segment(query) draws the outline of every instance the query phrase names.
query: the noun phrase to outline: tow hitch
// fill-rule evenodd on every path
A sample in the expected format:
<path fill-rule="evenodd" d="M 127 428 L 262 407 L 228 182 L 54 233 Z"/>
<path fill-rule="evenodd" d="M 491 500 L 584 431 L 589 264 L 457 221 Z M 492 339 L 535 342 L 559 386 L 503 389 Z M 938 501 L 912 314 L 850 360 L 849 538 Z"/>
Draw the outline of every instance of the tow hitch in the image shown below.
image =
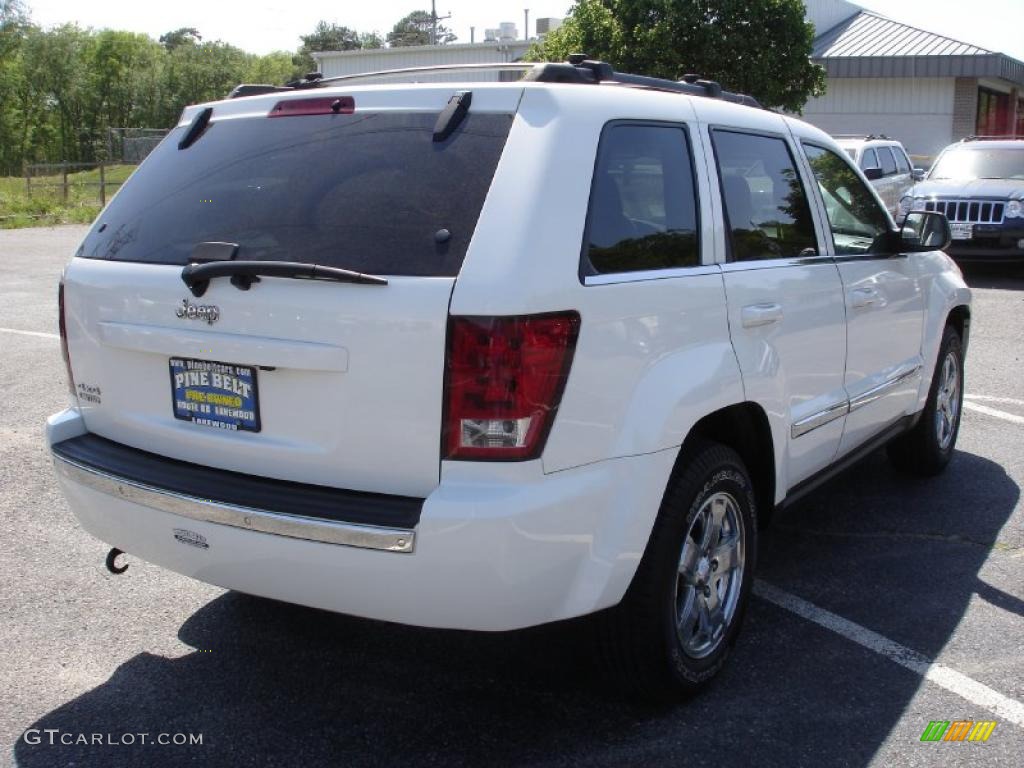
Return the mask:
<path fill-rule="evenodd" d="M 125 572 L 129 567 L 127 563 L 121 566 L 116 565 L 116 560 L 120 555 L 125 554 L 123 551 L 115 547 L 108 552 L 105 563 L 106 567 L 112 574 L 119 575 Z"/>

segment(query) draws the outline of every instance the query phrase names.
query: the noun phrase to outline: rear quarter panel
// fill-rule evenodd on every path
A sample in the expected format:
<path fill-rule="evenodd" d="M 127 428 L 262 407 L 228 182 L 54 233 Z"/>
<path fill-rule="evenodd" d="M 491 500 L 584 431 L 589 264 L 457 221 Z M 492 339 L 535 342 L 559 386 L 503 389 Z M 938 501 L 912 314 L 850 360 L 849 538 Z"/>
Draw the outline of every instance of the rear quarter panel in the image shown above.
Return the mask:
<path fill-rule="evenodd" d="M 649 93 L 615 87 L 613 100 L 603 88 L 552 87 L 527 88 L 451 301 L 452 315 L 508 315 L 576 309 L 582 317 L 581 330 L 567 386 L 543 456 L 544 472 L 553 472 L 617 457 L 650 453 L 680 445 L 695 422 L 710 411 L 743 399 L 742 383 L 730 341 L 723 281 L 714 260 L 714 230 L 703 149 L 691 100 L 674 95 L 655 98 Z M 703 267 L 675 271 L 673 276 L 585 286 L 579 278 L 579 264 L 597 147 L 603 126 L 609 121 L 626 119 L 688 123 L 699 186 Z"/>

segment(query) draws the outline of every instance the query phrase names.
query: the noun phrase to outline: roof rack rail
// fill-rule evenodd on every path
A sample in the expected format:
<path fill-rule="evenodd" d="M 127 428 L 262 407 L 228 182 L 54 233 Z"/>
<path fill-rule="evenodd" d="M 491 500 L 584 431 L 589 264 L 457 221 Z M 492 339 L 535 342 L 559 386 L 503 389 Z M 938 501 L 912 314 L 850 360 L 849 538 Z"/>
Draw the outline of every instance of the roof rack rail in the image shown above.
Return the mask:
<path fill-rule="evenodd" d="M 323 87 L 329 84 L 355 81 L 364 79 L 460 71 L 523 71 L 523 81 L 551 83 L 614 84 L 714 98 L 757 108 L 763 108 L 761 104 L 751 96 L 724 91 L 717 81 L 702 79 L 699 75 L 687 74 L 679 81 L 617 72 L 607 63 L 588 59 L 584 54 L 572 54 L 566 63 L 522 63 L 464 64 L 420 66 L 328 77 L 316 72 L 307 74 L 303 79 L 290 82 L 284 86 L 276 86 L 257 84 L 240 84 L 227 97 L 235 98 L 279 91 L 296 90 Z"/>
<path fill-rule="evenodd" d="M 856 139 L 868 141 L 877 140 L 893 141 L 895 140 L 885 134 L 870 134 L 855 133 L 851 134 L 831 134 L 834 139 Z"/>
<path fill-rule="evenodd" d="M 724 91 L 718 82 L 701 78 L 695 74 L 687 74 L 679 81 L 618 72 L 605 62 L 587 59 L 586 54 L 571 54 L 566 64 L 539 64 L 523 79 L 544 82 L 572 82 L 611 83 L 720 99 L 753 107 L 762 108 L 761 104 L 751 96 Z"/>
<path fill-rule="evenodd" d="M 1015 134 L 991 135 L 971 135 L 963 138 L 960 142 L 986 141 L 1007 140 L 1017 140 L 1024 139 L 1024 134 Z"/>

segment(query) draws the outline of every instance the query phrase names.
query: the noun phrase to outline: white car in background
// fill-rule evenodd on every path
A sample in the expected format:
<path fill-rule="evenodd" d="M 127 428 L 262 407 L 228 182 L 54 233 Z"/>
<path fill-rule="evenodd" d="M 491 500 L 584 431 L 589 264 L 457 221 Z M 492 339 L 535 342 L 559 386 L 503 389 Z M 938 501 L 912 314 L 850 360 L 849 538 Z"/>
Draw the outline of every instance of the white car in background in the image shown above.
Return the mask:
<path fill-rule="evenodd" d="M 60 332 L 71 390 L 69 408 L 49 418 L 47 437 L 64 493 L 83 528 L 112 546 L 107 567 L 123 551 L 213 585 L 328 610 L 420 626 L 502 631 L 592 614 L 608 676 L 658 699 L 694 690 L 721 670 L 740 629 L 756 566 L 759 524 L 859 458 L 884 445 L 897 467 L 923 475 L 940 473 L 955 452 L 970 318 L 970 292 L 944 248 L 950 231 L 941 212 L 913 212 L 898 230 L 848 156 L 824 132 L 704 81 L 681 83 L 616 73 L 606 64 L 574 58 L 570 63 L 528 65 L 523 81 L 365 85 L 330 79 L 294 87 L 248 86 L 235 98 L 191 107 L 101 213 L 65 270 L 59 290 Z"/>
<path fill-rule="evenodd" d="M 900 142 L 881 135 L 868 135 L 866 136 L 834 136 L 837 142 L 849 155 L 865 175 L 879 194 L 891 214 L 896 215 L 900 200 L 916 180 L 920 180 L 924 175 L 923 169 L 915 169 L 904 147 Z"/>

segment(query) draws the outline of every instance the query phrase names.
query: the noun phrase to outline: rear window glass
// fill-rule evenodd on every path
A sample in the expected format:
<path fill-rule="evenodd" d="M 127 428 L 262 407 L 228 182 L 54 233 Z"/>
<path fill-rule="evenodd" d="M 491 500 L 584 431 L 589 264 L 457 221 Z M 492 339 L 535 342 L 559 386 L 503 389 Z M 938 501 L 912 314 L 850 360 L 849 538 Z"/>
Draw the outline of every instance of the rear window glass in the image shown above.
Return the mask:
<path fill-rule="evenodd" d="M 215 241 L 238 243 L 238 260 L 298 261 L 379 274 L 422 276 L 457 276 L 512 123 L 512 115 L 469 114 L 445 142 L 432 141 L 437 113 L 361 113 L 350 114 L 213 120 L 206 132 L 185 151 L 177 147 L 187 128 L 177 128 L 159 145 L 102 214 L 84 240 L 79 257 L 166 264 L 187 264 L 197 243 Z"/>

